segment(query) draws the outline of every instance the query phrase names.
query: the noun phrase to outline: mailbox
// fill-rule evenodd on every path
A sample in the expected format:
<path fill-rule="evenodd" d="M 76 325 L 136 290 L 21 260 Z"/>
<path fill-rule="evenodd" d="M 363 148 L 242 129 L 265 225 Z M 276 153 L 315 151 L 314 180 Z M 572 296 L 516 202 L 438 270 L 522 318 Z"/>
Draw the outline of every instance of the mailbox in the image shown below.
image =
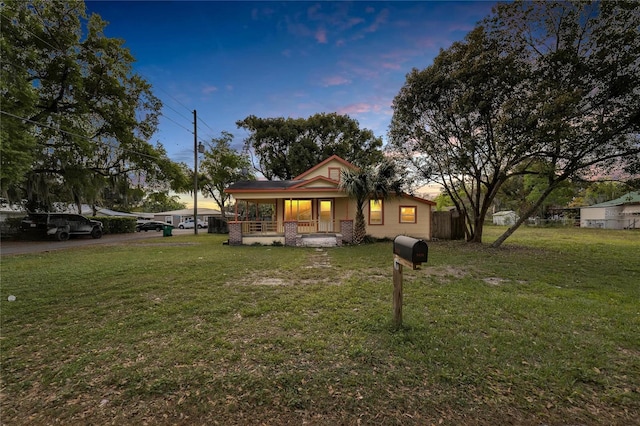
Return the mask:
<path fill-rule="evenodd" d="M 427 262 L 428 254 L 428 247 L 425 241 L 406 236 L 398 236 L 394 239 L 393 246 L 393 253 L 402 259 L 411 264 L 415 267 L 423 262 Z"/>

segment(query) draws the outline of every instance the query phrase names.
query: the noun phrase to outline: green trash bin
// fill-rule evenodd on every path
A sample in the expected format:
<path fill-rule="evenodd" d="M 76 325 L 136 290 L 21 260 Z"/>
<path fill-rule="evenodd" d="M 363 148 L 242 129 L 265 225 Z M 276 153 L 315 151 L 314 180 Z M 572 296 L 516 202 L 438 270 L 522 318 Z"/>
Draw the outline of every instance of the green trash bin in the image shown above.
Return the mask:
<path fill-rule="evenodd" d="M 167 237 L 172 236 L 172 232 L 173 226 L 168 224 L 165 224 L 163 228 L 163 237 Z"/>

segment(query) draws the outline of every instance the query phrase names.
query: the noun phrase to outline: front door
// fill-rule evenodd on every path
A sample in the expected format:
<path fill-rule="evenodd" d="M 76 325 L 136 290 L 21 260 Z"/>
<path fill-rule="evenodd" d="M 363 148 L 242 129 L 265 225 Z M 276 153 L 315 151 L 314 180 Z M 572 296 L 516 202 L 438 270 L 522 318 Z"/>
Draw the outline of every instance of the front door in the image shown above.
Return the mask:
<path fill-rule="evenodd" d="M 318 200 L 319 205 L 318 210 L 319 211 L 318 232 L 333 232 L 333 204 L 332 200 Z"/>

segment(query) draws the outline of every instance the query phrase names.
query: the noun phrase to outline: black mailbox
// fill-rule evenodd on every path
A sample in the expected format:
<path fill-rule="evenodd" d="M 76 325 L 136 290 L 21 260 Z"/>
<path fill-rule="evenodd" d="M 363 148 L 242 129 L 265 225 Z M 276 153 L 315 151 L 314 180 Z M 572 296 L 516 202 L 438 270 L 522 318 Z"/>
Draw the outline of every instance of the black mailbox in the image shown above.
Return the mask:
<path fill-rule="evenodd" d="M 394 239 L 393 246 L 393 253 L 408 262 L 414 265 L 419 265 L 424 262 L 427 262 L 428 254 L 428 247 L 425 241 L 406 236 L 398 236 Z"/>

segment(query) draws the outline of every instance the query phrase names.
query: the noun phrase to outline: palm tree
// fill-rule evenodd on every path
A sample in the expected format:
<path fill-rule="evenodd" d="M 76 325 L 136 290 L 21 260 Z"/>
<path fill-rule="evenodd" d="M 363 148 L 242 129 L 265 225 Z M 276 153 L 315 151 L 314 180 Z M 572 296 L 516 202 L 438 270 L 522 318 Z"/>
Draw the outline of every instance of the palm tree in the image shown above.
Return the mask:
<path fill-rule="evenodd" d="M 389 161 L 385 161 L 375 168 L 365 167 L 354 170 L 343 170 L 340 183 L 340 188 L 356 201 L 356 216 L 354 228 L 353 241 L 354 244 L 360 244 L 364 239 L 366 235 L 366 229 L 363 210 L 366 202 L 369 198 L 378 199 L 386 199 L 395 193 L 400 193 L 400 189 L 402 185 L 402 181 L 398 176 L 394 164 Z"/>

